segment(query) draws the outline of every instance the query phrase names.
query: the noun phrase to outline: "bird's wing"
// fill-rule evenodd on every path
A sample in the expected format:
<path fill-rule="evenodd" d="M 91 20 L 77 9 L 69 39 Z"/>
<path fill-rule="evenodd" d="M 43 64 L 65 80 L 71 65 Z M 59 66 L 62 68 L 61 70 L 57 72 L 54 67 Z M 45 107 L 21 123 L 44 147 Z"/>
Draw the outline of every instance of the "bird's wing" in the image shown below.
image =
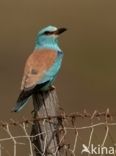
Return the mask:
<path fill-rule="evenodd" d="M 40 81 L 41 81 L 44 76 L 44 75 L 48 70 L 54 63 L 56 59 L 57 55 L 58 54 L 54 51 L 49 49 L 40 49 L 42 50 L 37 50 L 32 53 L 27 60 L 24 71 L 24 73 L 21 86 L 21 90 L 27 90 L 34 87 L 37 83 L 38 85 Z"/>

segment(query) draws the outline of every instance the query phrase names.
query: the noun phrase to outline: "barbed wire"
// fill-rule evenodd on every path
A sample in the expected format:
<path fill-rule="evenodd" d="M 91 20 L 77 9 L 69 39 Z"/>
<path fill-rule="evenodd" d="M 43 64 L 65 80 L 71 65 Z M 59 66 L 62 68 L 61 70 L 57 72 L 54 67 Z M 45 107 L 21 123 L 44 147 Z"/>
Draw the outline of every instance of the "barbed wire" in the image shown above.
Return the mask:
<path fill-rule="evenodd" d="M 109 108 L 105 111 L 104 112 L 100 112 L 96 110 L 92 113 L 88 112 L 85 110 L 81 113 L 79 112 L 75 112 L 67 114 L 62 110 L 62 111 L 59 115 L 51 116 L 39 116 L 36 118 L 26 119 L 28 118 L 23 118 L 23 119 L 19 121 L 15 121 L 14 119 L 10 119 L 10 120 L 6 122 L 7 121 L 0 121 L 0 127 L 5 127 L 7 125 L 12 125 L 17 126 L 17 125 L 25 123 L 25 124 L 32 123 L 34 121 L 50 120 L 55 118 L 64 119 L 73 118 L 71 119 L 78 118 L 88 118 L 92 120 L 96 118 L 98 120 L 99 120 L 103 117 L 105 117 L 106 121 L 107 119 L 111 119 L 111 121 L 113 117 L 116 117 L 116 113 L 110 113 Z"/>
<path fill-rule="evenodd" d="M 116 123 L 115 119 L 116 115 L 115 113 L 110 113 L 109 109 L 107 109 L 107 110 L 103 112 L 95 111 L 92 113 L 90 113 L 85 110 L 81 113 L 77 112 L 67 114 L 62 110 L 61 114 L 60 114 L 56 116 L 47 116 L 49 117 L 40 116 L 37 118 L 27 119 L 23 118 L 22 120 L 18 121 L 16 121 L 12 119 L 6 122 L 7 121 L 1 121 L 0 124 L 0 156 L 16 156 L 21 155 L 21 153 L 18 148 L 22 147 L 23 145 L 22 155 L 29 156 L 34 156 L 34 149 L 36 148 L 32 141 L 35 137 L 40 136 L 44 134 L 45 135 L 44 140 L 44 148 L 46 148 L 47 133 L 50 133 L 47 131 L 46 133 L 46 130 L 42 132 L 35 135 L 31 135 L 31 128 L 35 121 L 43 122 L 42 123 L 44 126 L 46 122 L 52 122 L 52 119 L 56 118 L 62 121 L 60 126 L 59 129 L 59 133 L 62 134 L 60 139 L 59 144 L 53 154 L 51 155 L 56 156 L 59 149 L 64 149 L 64 151 L 63 156 L 71 155 L 74 156 L 82 154 L 86 154 L 89 156 L 90 154 L 87 150 L 83 150 L 87 148 L 89 152 L 92 144 L 99 144 L 98 148 L 104 147 L 106 145 L 114 147 L 116 146 L 116 137 L 115 133 L 116 129 Z M 41 154 L 39 155 L 45 156 L 45 152 L 37 151 Z M 116 150 L 113 154 L 115 156 L 116 154 Z M 25 152 L 25 148 L 27 149 Z M 58 131 L 58 129 L 55 130 Z"/>

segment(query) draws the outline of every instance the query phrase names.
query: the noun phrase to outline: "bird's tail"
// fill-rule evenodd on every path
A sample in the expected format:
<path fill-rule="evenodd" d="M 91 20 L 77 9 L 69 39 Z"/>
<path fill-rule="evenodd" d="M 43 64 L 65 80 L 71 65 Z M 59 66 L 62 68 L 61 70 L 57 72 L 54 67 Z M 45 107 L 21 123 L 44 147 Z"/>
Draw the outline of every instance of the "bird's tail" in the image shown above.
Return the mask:
<path fill-rule="evenodd" d="M 26 90 L 21 91 L 21 92 L 18 98 L 16 105 L 12 110 L 12 112 L 19 112 L 27 103 L 32 94 L 36 92 L 40 91 L 40 89 L 47 85 L 49 82 L 50 81 L 47 81 L 43 83 L 38 85 L 30 90 L 24 91 Z"/>
<path fill-rule="evenodd" d="M 29 99 L 32 94 L 32 91 L 22 91 L 19 96 L 18 101 L 17 99 L 16 106 L 11 110 L 14 112 L 19 112 L 27 103 Z"/>

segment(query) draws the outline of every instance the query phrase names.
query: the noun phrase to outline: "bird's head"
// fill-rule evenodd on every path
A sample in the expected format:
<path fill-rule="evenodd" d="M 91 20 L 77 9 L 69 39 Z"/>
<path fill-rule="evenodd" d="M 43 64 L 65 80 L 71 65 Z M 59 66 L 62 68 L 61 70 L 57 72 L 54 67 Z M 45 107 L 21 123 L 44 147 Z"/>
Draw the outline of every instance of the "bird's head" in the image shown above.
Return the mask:
<path fill-rule="evenodd" d="M 58 28 L 53 26 L 49 26 L 44 28 L 37 34 L 36 43 L 36 47 L 39 48 L 51 48 L 56 49 L 54 48 L 58 46 L 58 38 L 60 35 L 61 34 L 68 29 L 64 28 Z"/>

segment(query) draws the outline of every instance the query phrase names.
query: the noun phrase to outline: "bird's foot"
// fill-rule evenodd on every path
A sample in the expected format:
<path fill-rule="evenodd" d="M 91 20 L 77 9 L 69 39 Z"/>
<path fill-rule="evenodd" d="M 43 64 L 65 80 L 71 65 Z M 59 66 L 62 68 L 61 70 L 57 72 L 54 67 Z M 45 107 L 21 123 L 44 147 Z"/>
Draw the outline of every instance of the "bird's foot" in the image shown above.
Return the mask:
<path fill-rule="evenodd" d="M 55 86 L 53 84 L 50 88 L 50 90 L 54 90 L 55 88 Z"/>

